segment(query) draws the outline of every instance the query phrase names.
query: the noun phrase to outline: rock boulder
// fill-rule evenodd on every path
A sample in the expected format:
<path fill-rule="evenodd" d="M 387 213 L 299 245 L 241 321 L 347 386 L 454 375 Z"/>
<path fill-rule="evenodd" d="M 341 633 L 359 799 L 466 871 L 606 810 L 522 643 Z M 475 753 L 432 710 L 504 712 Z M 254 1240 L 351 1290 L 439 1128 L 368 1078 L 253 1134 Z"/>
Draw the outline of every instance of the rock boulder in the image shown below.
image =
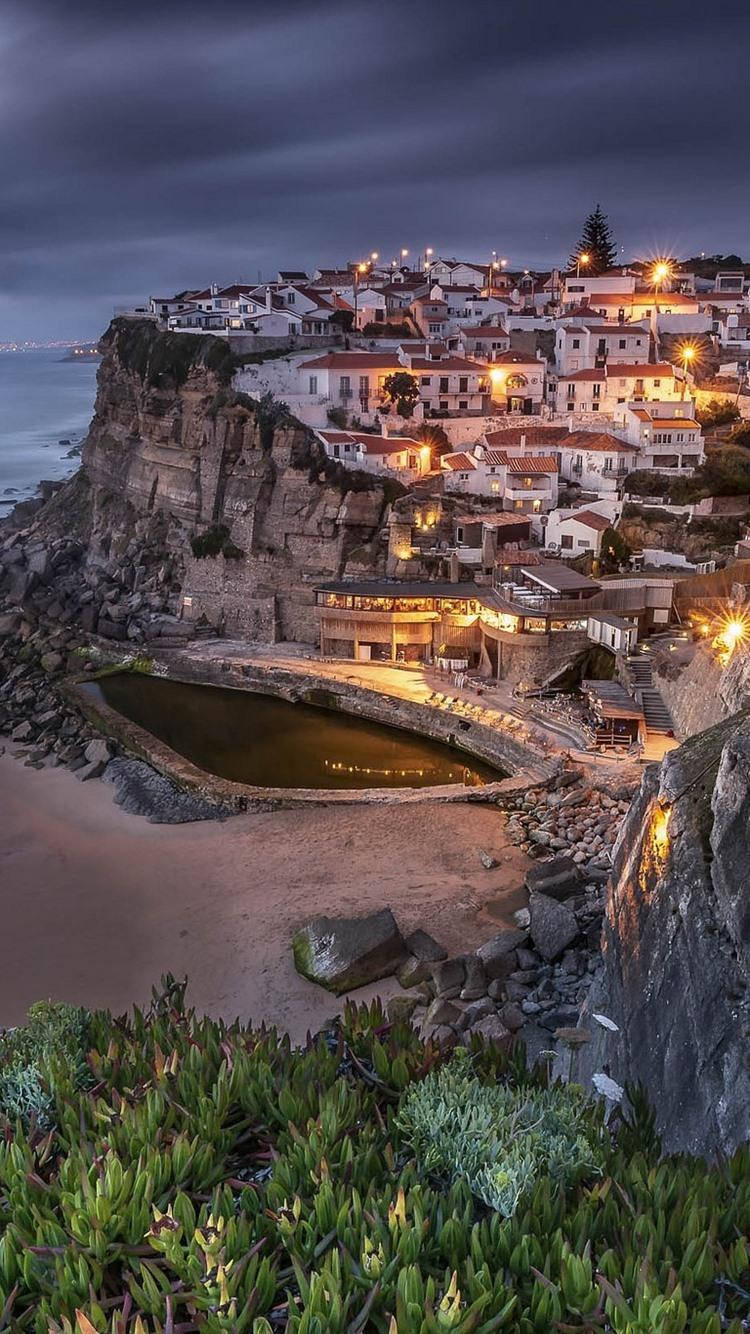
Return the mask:
<path fill-rule="evenodd" d="M 321 916 L 314 918 L 298 930 L 293 937 L 293 950 L 296 969 L 301 975 L 339 995 L 395 973 L 408 956 L 404 942 L 391 910 L 387 909 L 360 918 Z"/>

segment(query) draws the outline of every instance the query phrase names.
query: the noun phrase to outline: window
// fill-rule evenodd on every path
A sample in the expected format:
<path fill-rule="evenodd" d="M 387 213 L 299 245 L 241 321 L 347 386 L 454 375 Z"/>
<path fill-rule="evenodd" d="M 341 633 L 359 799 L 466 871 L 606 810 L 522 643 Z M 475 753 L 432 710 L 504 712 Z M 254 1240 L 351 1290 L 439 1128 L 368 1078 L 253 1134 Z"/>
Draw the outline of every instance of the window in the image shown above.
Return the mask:
<path fill-rule="evenodd" d="M 309 394 L 317 394 L 318 390 L 318 377 L 315 375 L 311 375 L 309 378 Z"/>
<path fill-rule="evenodd" d="M 459 409 L 468 410 L 468 400 L 459 400 Z"/>
<path fill-rule="evenodd" d="M 464 376 L 465 377 L 459 377 L 459 393 L 468 393 L 468 377 Z"/>
<path fill-rule="evenodd" d="M 492 494 L 499 494 L 501 490 L 501 486 L 499 481 L 492 481 L 490 485 L 490 490 Z"/>
<path fill-rule="evenodd" d="M 580 349 L 580 338 L 573 338 L 572 345 L 573 349 Z"/>
<path fill-rule="evenodd" d="M 448 411 L 448 399 L 440 399 L 439 402 L 439 411 Z"/>
<path fill-rule="evenodd" d="M 567 404 L 567 411 L 572 413 L 575 409 L 575 405 L 573 401 L 569 401 Z"/>
<path fill-rule="evenodd" d="M 295 304 L 295 292 L 287 292 L 286 295 L 287 304 L 291 305 Z"/>
<path fill-rule="evenodd" d="M 568 398 L 570 399 L 574 398 L 575 394 L 575 384 L 568 384 L 568 391 L 567 389 Z"/>
<path fill-rule="evenodd" d="M 572 535 L 567 534 L 563 534 L 561 537 L 560 544 L 562 549 L 572 549 L 573 545 L 573 540 Z"/>
<path fill-rule="evenodd" d="M 333 458 L 340 458 L 340 447 L 337 443 L 333 447 Z"/>
<path fill-rule="evenodd" d="M 591 411 L 594 412 L 598 412 L 599 410 L 600 404 L 597 402 L 592 402 L 591 407 Z"/>
<path fill-rule="evenodd" d="M 431 386 L 431 376 L 422 376 L 420 382 L 422 386 Z"/>
<path fill-rule="evenodd" d="M 369 376 L 359 376 L 359 393 L 360 399 L 367 399 L 369 396 Z"/>
<path fill-rule="evenodd" d="M 626 340 L 624 339 L 620 339 L 618 343 L 619 350 L 620 349 L 625 349 L 626 347 Z"/>
<path fill-rule="evenodd" d="M 605 456 L 604 463 L 604 472 L 611 472 L 613 467 L 613 460 L 611 456 Z"/>
<path fill-rule="evenodd" d="M 661 386 L 661 379 L 654 379 L 653 384 L 654 387 L 656 388 Z"/>
<path fill-rule="evenodd" d="M 449 377 L 440 377 L 439 384 L 439 392 L 444 394 L 449 392 Z"/>
<path fill-rule="evenodd" d="M 593 398 L 598 399 L 601 395 L 601 383 L 594 383 L 592 390 L 592 394 Z"/>
<path fill-rule="evenodd" d="M 577 543 L 577 547 L 585 549 L 590 549 L 591 545 L 590 540 L 585 538 L 583 539 L 578 538 Z"/>
<path fill-rule="evenodd" d="M 340 394 L 343 399 L 351 395 L 351 384 L 350 377 L 342 375 L 340 381 Z"/>

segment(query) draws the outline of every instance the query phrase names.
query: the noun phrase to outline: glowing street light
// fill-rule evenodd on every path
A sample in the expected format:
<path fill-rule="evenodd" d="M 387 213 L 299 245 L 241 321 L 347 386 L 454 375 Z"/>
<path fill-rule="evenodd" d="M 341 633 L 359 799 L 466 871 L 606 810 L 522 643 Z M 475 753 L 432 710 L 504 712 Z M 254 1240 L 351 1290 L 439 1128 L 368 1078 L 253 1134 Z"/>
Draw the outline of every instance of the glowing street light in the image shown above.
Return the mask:
<path fill-rule="evenodd" d="M 582 252 L 577 256 L 576 275 L 579 278 L 581 266 L 585 267 L 591 262 L 591 255 L 587 252 Z"/>
<path fill-rule="evenodd" d="M 371 253 L 371 260 L 374 262 L 378 260 L 379 256 L 379 252 L 374 251 L 372 252 Z"/>
<path fill-rule="evenodd" d="M 661 285 L 671 274 L 671 266 L 666 261 L 659 261 L 653 266 L 651 277 L 655 292 Z"/>

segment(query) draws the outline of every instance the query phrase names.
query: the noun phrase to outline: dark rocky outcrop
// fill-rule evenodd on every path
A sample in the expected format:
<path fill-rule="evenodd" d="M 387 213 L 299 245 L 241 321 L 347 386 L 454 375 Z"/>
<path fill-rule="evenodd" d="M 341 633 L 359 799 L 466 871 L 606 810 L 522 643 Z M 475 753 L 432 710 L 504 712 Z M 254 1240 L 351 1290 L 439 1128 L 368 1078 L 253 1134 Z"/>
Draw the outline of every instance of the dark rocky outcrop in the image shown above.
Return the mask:
<path fill-rule="evenodd" d="M 643 1082 L 650 1097 L 666 1149 L 704 1153 L 729 1152 L 750 1137 L 750 783 L 750 717 L 740 714 L 694 737 L 666 757 L 660 769 L 648 769 L 616 845 L 603 932 L 603 966 L 585 1006 L 593 1040 L 578 1056 L 578 1075 L 587 1083 L 595 1071 L 605 1071 L 621 1084 L 628 1080 Z M 591 1017 L 600 1012 L 619 1027 L 614 1033 Z"/>

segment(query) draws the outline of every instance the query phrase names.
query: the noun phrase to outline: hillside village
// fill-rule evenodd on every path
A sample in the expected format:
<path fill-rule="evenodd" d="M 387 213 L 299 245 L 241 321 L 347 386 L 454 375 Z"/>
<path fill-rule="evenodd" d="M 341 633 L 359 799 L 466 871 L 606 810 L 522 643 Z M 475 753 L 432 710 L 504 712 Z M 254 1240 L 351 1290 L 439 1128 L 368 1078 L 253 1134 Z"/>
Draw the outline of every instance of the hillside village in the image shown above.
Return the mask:
<path fill-rule="evenodd" d="M 543 693 L 584 674 L 590 719 L 599 742 L 656 755 L 672 741 L 674 721 L 653 683 L 648 652 L 654 647 L 683 652 L 685 639 L 720 638 L 734 599 L 743 597 L 750 472 L 742 446 L 750 439 L 750 270 L 736 256 L 617 264 L 606 219 L 597 207 L 566 269 L 514 270 L 495 251 L 485 262 L 440 256 L 431 249 L 387 259 L 376 253 L 334 269 L 280 270 L 272 282 L 209 287 L 156 298 L 129 314 L 169 332 L 221 336 L 245 362 L 232 381 L 235 391 L 281 404 L 310 429 L 330 466 L 402 484 L 387 516 L 378 564 L 315 583 L 318 644 L 323 657 L 431 665 L 507 683 L 519 695 Z M 193 596 L 188 581 L 183 615 L 206 614 L 206 597 Z"/>

